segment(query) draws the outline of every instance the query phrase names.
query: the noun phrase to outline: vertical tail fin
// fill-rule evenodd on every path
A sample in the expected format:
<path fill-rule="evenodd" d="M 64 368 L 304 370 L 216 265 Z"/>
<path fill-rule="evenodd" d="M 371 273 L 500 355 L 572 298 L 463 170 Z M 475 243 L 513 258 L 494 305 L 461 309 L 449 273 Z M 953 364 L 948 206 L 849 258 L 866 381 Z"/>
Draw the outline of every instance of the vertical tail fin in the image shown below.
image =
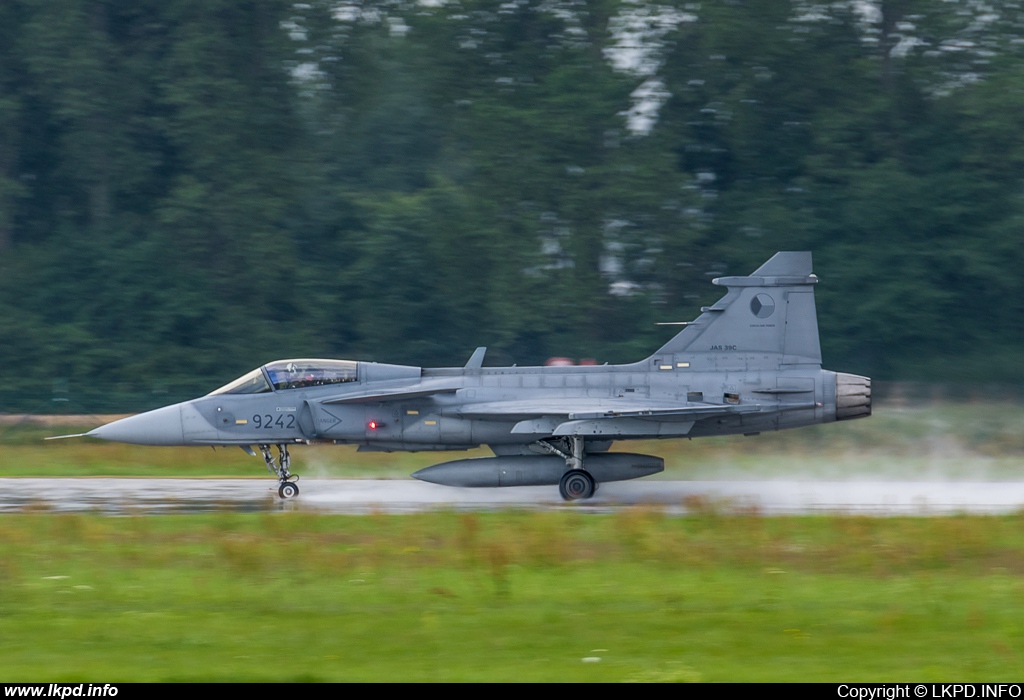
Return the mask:
<path fill-rule="evenodd" d="M 749 276 L 734 276 L 715 279 L 712 283 L 728 287 L 728 293 L 712 306 L 702 308 L 702 314 L 658 351 L 657 355 L 706 353 L 777 354 L 781 365 L 806 364 L 821 366 L 821 356 L 813 290 L 818 278 L 812 273 L 812 257 L 810 252 L 778 252 Z"/>

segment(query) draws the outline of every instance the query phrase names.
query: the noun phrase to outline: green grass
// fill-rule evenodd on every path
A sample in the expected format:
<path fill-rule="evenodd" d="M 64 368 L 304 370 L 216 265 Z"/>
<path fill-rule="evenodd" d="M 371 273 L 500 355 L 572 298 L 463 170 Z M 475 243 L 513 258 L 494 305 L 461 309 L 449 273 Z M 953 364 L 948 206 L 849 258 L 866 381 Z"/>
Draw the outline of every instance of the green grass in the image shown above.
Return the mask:
<path fill-rule="evenodd" d="M 736 516 L 707 511 L 682 519 L 639 508 L 606 515 L 574 512 L 341 516 L 295 513 L 186 515 L 118 518 L 38 512 L 0 516 L 0 677 L 6 681 L 308 680 L 665 681 L 1014 681 L 1024 666 L 1024 517 L 901 518 Z M 918 477 L 1019 479 L 1024 467 L 1024 408 L 1015 404 L 882 405 L 871 419 L 758 436 L 620 444 L 617 448 L 666 456 L 666 478 Z M 237 449 L 152 448 L 79 440 L 42 443 L 42 436 L 83 430 L 3 425 L 0 429 L 0 476 L 265 476 L 262 463 Z M 472 454 L 355 454 L 352 447 L 296 448 L 295 469 L 305 476 L 404 477 L 421 466 Z"/>
<path fill-rule="evenodd" d="M 571 512 L 333 516 L 292 513 L 112 518 L 88 515 L 19 514 L 0 517 L 0 678 L 9 681 L 359 681 L 1016 681 L 1024 664 L 1024 516 L 919 519 L 839 517 L 759 518 L 706 513 L 679 519 L 641 508 L 604 516 Z"/>
<path fill-rule="evenodd" d="M 871 418 L 753 436 L 630 442 L 618 442 L 614 449 L 659 455 L 666 459 L 666 471 L 656 479 L 759 479 L 801 476 L 834 479 L 863 478 L 904 479 L 1017 480 L 1024 476 L 1024 404 L 994 402 L 947 402 L 909 406 L 890 403 L 879 406 Z M 44 436 L 85 431 L 88 427 L 0 425 L 0 476 L 265 476 L 262 460 L 250 457 L 237 448 L 158 448 L 112 444 L 86 438 L 43 442 Z M 403 478 L 420 468 L 450 459 L 491 455 L 487 448 L 462 453 L 356 453 L 353 446 L 301 446 L 293 449 L 293 470 L 308 477 Z"/>

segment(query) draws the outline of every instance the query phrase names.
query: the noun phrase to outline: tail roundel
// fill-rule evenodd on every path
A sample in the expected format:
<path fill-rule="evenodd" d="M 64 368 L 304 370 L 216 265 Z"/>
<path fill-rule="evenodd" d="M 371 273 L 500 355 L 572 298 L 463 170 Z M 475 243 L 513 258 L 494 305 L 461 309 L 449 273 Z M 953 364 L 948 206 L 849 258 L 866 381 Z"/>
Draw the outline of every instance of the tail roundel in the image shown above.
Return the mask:
<path fill-rule="evenodd" d="M 781 365 L 822 365 L 813 288 L 818 281 L 812 270 L 812 256 L 810 252 L 779 252 L 748 276 L 723 277 L 713 280 L 714 284 L 727 287 L 729 292 L 711 307 L 702 307 L 702 314 L 658 351 L 657 355 L 711 353 L 766 354 L 777 355 Z"/>

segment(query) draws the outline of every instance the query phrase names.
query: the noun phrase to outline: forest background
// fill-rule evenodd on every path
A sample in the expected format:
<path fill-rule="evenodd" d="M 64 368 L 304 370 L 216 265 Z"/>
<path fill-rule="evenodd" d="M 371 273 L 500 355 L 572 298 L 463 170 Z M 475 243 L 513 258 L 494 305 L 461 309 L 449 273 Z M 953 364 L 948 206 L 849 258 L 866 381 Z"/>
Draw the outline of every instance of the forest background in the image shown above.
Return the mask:
<path fill-rule="evenodd" d="M 731 1 L 668 3 L 621 0 L 278 1 L 274 0 L 4 0 L 0 5 L 0 411 L 124 411 L 145 409 L 207 392 L 265 361 L 287 357 L 337 357 L 432 366 L 461 365 L 477 345 L 489 345 L 488 364 L 540 364 L 553 355 L 617 362 L 643 359 L 673 333 L 655 322 L 690 320 L 722 293 L 709 279 L 750 272 L 777 250 L 813 250 L 825 366 L 887 380 L 1024 384 L 1024 11 L 1020 3 L 973 0 Z"/>

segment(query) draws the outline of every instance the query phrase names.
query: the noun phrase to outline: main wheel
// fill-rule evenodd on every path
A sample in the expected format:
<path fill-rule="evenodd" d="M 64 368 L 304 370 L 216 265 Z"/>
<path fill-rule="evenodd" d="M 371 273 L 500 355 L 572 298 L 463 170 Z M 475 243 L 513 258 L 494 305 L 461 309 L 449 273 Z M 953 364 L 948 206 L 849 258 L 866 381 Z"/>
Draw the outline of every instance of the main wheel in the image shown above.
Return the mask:
<path fill-rule="evenodd" d="M 283 499 L 291 498 L 299 494 L 299 487 L 293 482 L 283 482 L 279 488 L 279 496 Z"/>
<path fill-rule="evenodd" d="M 559 486 L 560 494 L 564 500 L 573 500 L 586 499 L 592 497 L 595 491 L 596 486 L 593 478 L 589 473 L 581 469 L 572 469 L 565 472 L 560 480 Z"/>

